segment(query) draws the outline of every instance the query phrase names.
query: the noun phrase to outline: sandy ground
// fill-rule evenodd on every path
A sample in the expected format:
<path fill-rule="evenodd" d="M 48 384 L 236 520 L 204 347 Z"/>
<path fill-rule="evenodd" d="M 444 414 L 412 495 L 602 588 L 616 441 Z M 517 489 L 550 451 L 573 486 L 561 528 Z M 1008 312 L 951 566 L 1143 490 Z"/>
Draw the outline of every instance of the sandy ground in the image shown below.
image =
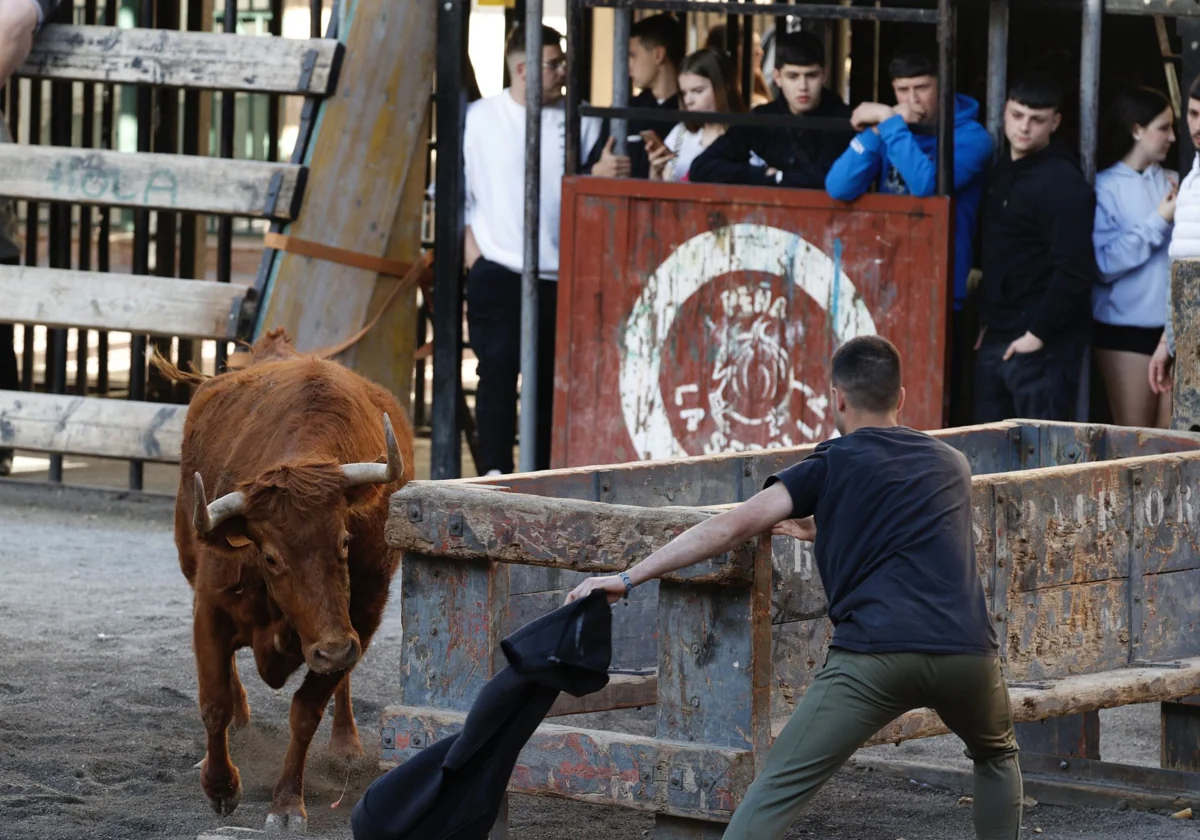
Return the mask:
<path fill-rule="evenodd" d="M 0 481 L 0 837 L 4 840 L 139 840 L 157 838 L 188 840 L 223 826 L 261 827 L 286 741 L 287 706 L 297 678 L 281 692 L 270 691 L 256 676 L 248 654 L 241 663 L 252 710 L 252 725 L 232 738 L 232 754 L 242 773 L 246 797 L 233 818 L 220 819 L 207 807 L 194 766 L 204 753 L 190 640 L 190 592 L 178 568 L 170 530 L 170 499 L 115 499 L 80 490 L 56 490 Z M 874 840 L 970 838 L 970 809 L 958 804 L 958 793 L 933 790 L 853 768 L 841 772 L 793 829 L 791 836 Z M 349 767 L 326 756 L 328 716 L 310 755 L 307 784 L 310 836 L 349 840 L 349 810 L 375 775 L 379 713 L 395 694 L 400 645 L 398 599 L 389 611 L 372 648 L 354 675 L 356 711 L 369 757 Z M 556 840 L 587 833 L 610 840 L 643 840 L 654 820 L 631 812 L 558 801 L 514 797 L 511 814 L 512 837 L 522 840 Z M 1037 806 L 1027 812 L 1025 837 L 1139 840 L 1200 837 L 1200 823 L 1172 820 L 1157 814 Z M 1105 718 L 1105 758 L 1154 763 L 1154 710 L 1135 709 Z M 955 744 L 929 740 L 902 748 L 907 758 L 962 761 Z M 645 714 L 626 723 L 631 730 L 645 727 Z M 340 809 L 330 808 L 346 789 Z"/>

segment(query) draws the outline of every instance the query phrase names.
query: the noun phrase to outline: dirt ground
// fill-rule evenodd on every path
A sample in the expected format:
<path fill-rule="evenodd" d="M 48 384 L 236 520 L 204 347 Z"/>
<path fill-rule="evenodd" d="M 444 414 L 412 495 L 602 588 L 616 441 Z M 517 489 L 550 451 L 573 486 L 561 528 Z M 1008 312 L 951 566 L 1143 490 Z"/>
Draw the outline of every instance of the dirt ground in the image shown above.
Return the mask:
<path fill-rule="evenodd" d="M 252 709 L 252 725 L 232 737 L 232 754 L 242 773 L 246 796 L 233 818 L 221 819 L 208 808 L 194 766 L 204 753 L 190 640 L 190 592 L 178 568 L 171 535 L 170 499 L 120 499 L 80 490 L 54 490 L 0 481 L 0 837 L 4 840 L 189 840 L 224 826 L 261 829 L 287 736 L 287 705 L 298 678 L 277 693 L 258 680 L 248 654 L 240 663 Z M 939 791 L 848 767 L 828 786 L 789 836 L 874 840 L 970 838 L 970 809 L 958 804 L 958 791 Z M 369 757 L 349 767 L 326 756 L 328 716 L 310 755 L 307 783 L 310 836 L 349 840 L 348 814 L 364 788 L 376 776 L 377 728 L 381 710 L 394 697 L 399 664 L 400 624 L 396 598 L 354 681 L 356 712 Z M 629 812 L 560 801 L 513 797 L 511 816 L 512 836 L 518 840 L 556 840 L 587 833 L 608 840 L 639 840 L 650 835 L 653 819 Z M 1027 811 L 1025 837 L 1139 840 L 1200 837 L 1200 823 L 1133 811 L 1066 809 L 1038 805 Z M 1154 710 L 1134 709 L 1104 718 L 1105 758 L 1154 763 Z M 926 761 L 961 761 L 954 744 L 939 739 L 904 747 L 905 757 Z M 330 807 L 345 791 L 340 808 Z"/>

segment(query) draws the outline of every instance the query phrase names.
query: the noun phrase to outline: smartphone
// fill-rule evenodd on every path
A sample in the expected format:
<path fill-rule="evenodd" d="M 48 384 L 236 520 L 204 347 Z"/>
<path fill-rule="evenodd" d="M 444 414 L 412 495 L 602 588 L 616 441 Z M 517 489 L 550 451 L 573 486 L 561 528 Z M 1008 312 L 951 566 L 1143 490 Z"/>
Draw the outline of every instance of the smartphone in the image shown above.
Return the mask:
<path fill-rule="evenodd" d="M 648 154 L 652 154 L 665 145 L 654 130 L 643 130 L 640 134 Z"/>

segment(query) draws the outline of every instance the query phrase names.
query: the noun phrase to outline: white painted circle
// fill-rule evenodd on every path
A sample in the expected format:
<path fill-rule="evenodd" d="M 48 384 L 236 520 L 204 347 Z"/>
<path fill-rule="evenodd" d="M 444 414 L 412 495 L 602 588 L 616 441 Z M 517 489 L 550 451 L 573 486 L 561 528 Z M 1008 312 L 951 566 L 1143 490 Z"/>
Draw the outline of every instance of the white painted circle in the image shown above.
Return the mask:
<path fill-rule="evenodd" d="M 828 255 L 795 233 L 766 225 L 737 224 L 704 232 L 684 242 L 664 260 L 647 280 L 623 327 L 619 384 L 623 415 L 638 458 L 645 459 L 684 457 L 689 454 L 674 436 L 659 382 L 663 354 L 672 327 L 680 309 L 689 298 L 714 279 L 735 272 L 760 272 L 788 279 L 834 317 L 833 329 L 839 345 L 857 336 L 876 334 L 876 324 L 851 278 Z"/>

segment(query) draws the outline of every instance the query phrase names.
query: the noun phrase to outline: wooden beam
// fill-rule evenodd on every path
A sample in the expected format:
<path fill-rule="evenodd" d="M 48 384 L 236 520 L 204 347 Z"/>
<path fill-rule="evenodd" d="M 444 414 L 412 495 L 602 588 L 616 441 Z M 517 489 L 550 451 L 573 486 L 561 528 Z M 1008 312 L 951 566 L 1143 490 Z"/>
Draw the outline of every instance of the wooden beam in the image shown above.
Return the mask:
<path fill-rule="evenodd" d="M 17 266 L 0 266 L 0 322 L 35 324 L 56 328 L 73 328 L 126 331 L 135 333 L 206 339 L 230 338 L 231 315 L 246 293 L 241 285 L 198 280 L 148 279 L 143 276 Z"/>
<path fill-rule="evenodd" d="M 710 513 L 685 509 L 659 509 L 533 496 L 435 482 L 412 482 L 392 496 L 386 532 L 387 543 L 398 550 L 467 561 L 488 558 L 505 562 L 589 572 L 614 572 L 628 569 L 686 529 L 709 517 Z M 663 579 L 733 585 L 748 583 L 753 542 L 727 555 L 669 574 Z"/>
<path fill-rule="evenodd" d="M 0 194 L 13 198 L 231 215 L 288 220 L 298 213 L 307 169 L 297 165 L 246 160 L 227 160 L 185 155 L 119 152 L 11 144 L 0 144 Z"/>
<path fill-rule="evenodd" d="M 179 462 L 183 426 L 188 406 L 14 391 L 0 391 L 0 447 L 66 454 L 173 463 Z"/>
<path fill-rule="evenodd" d="M 322 96 L 332 93 L 343 51 L 340 43 L 331 39 L 305 40 L 217 33 L 102 26 L 51 25 L 47 25 L 34 41 L 31 52 L 16 74 L 30 78 L 219 90 Z"/>
<path fill-rule="evenodd" d="M 428 108 L 437 50 L 436 19 L 440 4 L 421 0 L 393 0 L 386 3 L 351 3 L 338 38 L 346 44 L 337 92 L 322 102 L 306 162 L 313 174 L 305 198 L 307 210 L 286 231 L 289 235 L 375 257 L 403 255 L 416 242 L 418 205 L 411 202 L 411 178 L 422 178 L 426 152 Z M 282 252 L 273 262 L 254 335 L 276 327 L 286 328 L 301 351 L 333 346 L 349 338 L 367 322 L 377 290 L 377 274 Z M 399 341 L 403 335 L 397 328 L 387 341 Z M 403 306 L 394 313 L 400 319 Z"/>
<path fill-rule="evenodd" d="M 542 724 L 527 742 L 511 775 L 509 791 L 532 795 L 553 796 L 642 811 L 726 823 L 752 780 L 754 769 L 750 751 L 662 740 L 610 731 L 584 730 L 556 724 Z M 429 745 L 462 729 L 467 713 L 431 708 L 392 706 L 383 711 L 381 766 L 385 768 L 398 765 Z"/>
<path fill-rule="evenodd" d="M 599 691 L 582 697 L 575 697 L 565 693 L 561 694 L 548 714 L 547 717 L 591 713 L 657 705 L 657 674 L 612 674 L 607 686 Z"/>

